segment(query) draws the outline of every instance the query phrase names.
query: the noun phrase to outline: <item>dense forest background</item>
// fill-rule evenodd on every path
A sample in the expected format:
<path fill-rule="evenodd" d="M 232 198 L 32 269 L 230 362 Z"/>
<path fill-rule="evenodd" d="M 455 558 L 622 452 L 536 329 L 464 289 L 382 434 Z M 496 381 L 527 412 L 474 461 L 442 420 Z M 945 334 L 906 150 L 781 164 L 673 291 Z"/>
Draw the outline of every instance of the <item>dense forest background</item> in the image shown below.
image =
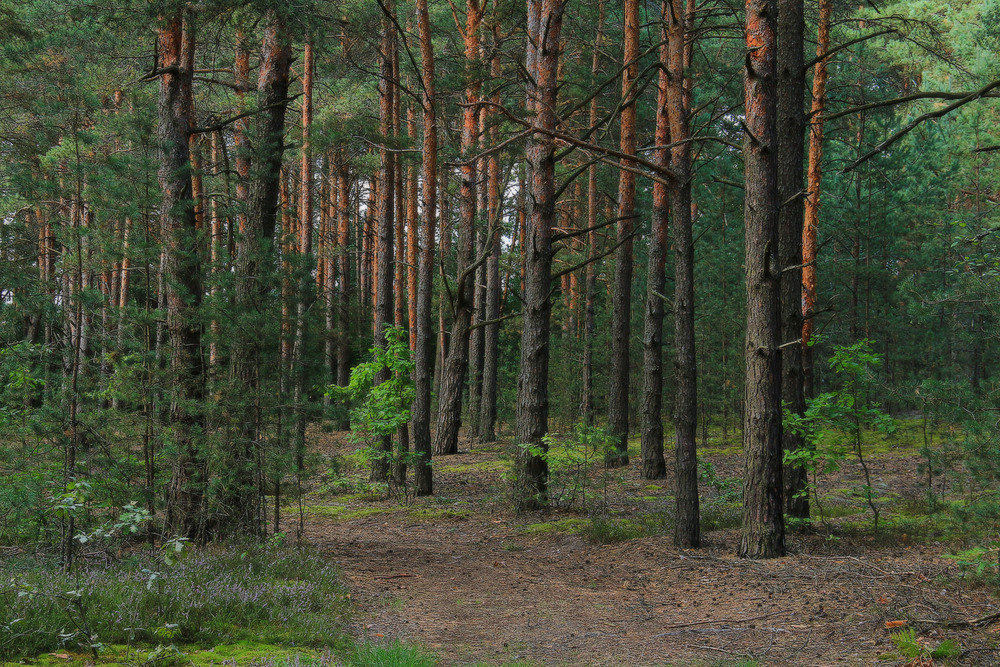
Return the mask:
<path fill-rule="evenodd" d="M 157 534 L 205 539 L 278 532 L 299 521 L 293 505 L 316 471 L 307 436 L 316 429 L 353 430 L 369 451 L 373 482 L 433 494 L 433 458 L 459 452 L 459 440 L 507 442 L 515 458 L 511 502 L 522 510 L 546 505 L 547 448 L 561 433 L 599 440 L 607 466 L 641 466 L 644 478 L 676 477 L 676 540 L 698 546 L 698 445 L 711 433 L 745 446 L 743 556 L 782 554 L 786 516 L 807 522 L 814 433 L 826 426 L 854 434 L 885 426 L 885 415 L 951 430 L 950 446 L 925 447 L 927 475 L 960 470 L 972 517 L 996 515 L 998 309 L 997 190 L 1000 3 L 986 1 L 803 2 L 486 0 L 314 0 L 299 2 L 0 1 L 0 285 L 0 542 L 58 544 L 67 563 L 80 536 L 131 503 L 156 518 Z M 628 460 L 628 440 L 640 436 L 641 460 Z"/>

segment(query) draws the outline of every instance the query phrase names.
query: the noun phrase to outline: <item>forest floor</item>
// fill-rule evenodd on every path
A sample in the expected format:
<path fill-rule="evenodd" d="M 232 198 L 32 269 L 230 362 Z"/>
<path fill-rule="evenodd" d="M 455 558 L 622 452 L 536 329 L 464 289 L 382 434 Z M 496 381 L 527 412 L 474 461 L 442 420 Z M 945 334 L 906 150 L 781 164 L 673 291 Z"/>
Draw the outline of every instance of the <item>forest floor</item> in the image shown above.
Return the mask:
<path fill-rule="evenodd" d="M 443 664 L 610 665 L 1000 665 L 1000 622 L 967 623 L 1000 611 L 1000 600 L 952 557 L 964 547 L 962 528 L 926 509 L 926 480 L 920 473 L 917 449 L 883 442 L 868 460 L 882 518 L 879 533 L 872 531 L 871 510 L 856 495 L 861 468 L 849 459 L 836 472 L 818 480 L 828 519 L 807 533 L 789 533 L 787 557 L 757 562 L 735 558 L 738 539 L 740 453 L 734 445 L 703 448 L 702 504 L 704 545 L 698 550 L 678 550 L 671 541 L 672 482 L 641 481 L 637 465 L 609 471 L 589 460 L 567 465 L 556 475 L 555 494 L 569 508 L 517 514 L 510 510 L 503 473 L 510 468 L 510 456 L 500 444 L 465 447 L 461 454 L 435 459 L 435 496 L 423 498 L 386 498 L 364 484 L 364 464 L 339 434 L 316 434 L 317 450 L 330 469 L 324 488 L 307 496 L 304 506 L 306 537 L 340 565 L 355 608 L 351 634 L 373 642 L 401 641 L 418 644 L 439 655 Z M 914 630 L 909 643 L 891 635 Z"/>

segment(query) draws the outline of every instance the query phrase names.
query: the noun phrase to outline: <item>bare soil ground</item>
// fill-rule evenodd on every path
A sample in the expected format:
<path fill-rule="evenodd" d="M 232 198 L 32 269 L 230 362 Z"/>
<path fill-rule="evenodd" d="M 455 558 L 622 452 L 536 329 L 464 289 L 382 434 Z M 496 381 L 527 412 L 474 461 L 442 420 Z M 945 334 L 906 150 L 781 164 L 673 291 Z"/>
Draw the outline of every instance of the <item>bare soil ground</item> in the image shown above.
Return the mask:
<path fill-rule="evenodd" d="M 515 515 L 504 501 L 501 473 L 508 466 L 499 444 L 435 461 L 436 496 L 405 501 L 316 493 L 306 501 L 307 537 L 342 567 L 357 612 L 351 632 L 375 642 L 397 640 L 419 643 L 440 655 L 445 664 L 636 665 L 736 665 L 741 658 L 753 658 L 763 665 L 931 665 L 901 656 L 885 623 L 904 620 L 930 648 L 951 637 L 961 646 L 962 655 L 932 664 L 1000 665 L 1000 623 L 960 624 L 1000 611 L 1000 604 L 985 587 L 970 585 L 953 560 L 941 557 L 958 547 L 895 531 L 843 530 L 832 540 L 830 529 L 788 536 L 790 556 L 756 563 L 734 557 L 739 533 L 734 527 L 706 532 L 703 549 L 681 550 L 673 546 L 668 529 L 609 544 L 590 542 L 579 533 L 587 514 L 562 511 Z M 670 483 L 652 484 L 640 480 L 635 464 L 601 482 L 600 512 L 622 519 L 665 515 L 672 507 Z M 883 453 L 871 462 L 878 484 L 899 503 L 920 495 L 915 452 Z M 735 478 L 742 465 L 738 453 L 729 449 L 707 454 L 720 478 Z M 346 455 L 354 448 L 331 435 L 320 436 L 319 449 L 326 456 Z M 850 487 L 859 471 L 847 464 L 843 472 L 823 482 L 829 490 Z M 709 514 L 719 501 L 708 488 L 702 505 Z"/>

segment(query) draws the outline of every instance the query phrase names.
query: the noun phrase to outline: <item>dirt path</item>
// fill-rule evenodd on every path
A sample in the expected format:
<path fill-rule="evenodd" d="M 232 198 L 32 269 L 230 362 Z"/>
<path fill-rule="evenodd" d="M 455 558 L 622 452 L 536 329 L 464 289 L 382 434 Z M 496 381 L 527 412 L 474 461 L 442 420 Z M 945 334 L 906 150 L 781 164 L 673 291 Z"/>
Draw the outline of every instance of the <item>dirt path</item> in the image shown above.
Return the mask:
<path fill-rule="evenodd" d="M 964 653 L 951 664 L 1000 665 L 994 633 L 990 629 L 950 630 L 918 620 L 955 620 L 981 617 L 1000 607 L 983 590 L 956 588 L 954 562 L 941 558 L 942 546 L 875 547 L 860 541 L 830 544 L 818 537 L 792 537 L 790 557 L 760 563 L 735 559 L 736 534 L 733 530 L 710 532 L 705 549 L 680 552 L 665 535 L 604 545 L 589 543 L 576 534 L 525 531 L 527 524 L 561 518 L 556 516 L 515 517 L 480 504 L 475 511 L 442 509 L 440 498 L 484 494 L 483 476 L 465 472 L 440 474 L 439 499 L 420 499 L 408 508 L 385 501 L 364 505 L 375 514 L 340 520 L 311 515 L 307 537 L 341 565 L 358 612 L 352 633 L 377 641 L 397 639 L 421 644 L 440 654 L 447 664 L 498 663 L 521 660 L 542 665 L 734 665 L 739 657 L 752 657 L 766 665 L 905 665 L 884 626 L 887 621 L 907 618 L 931 646 L 950 636 L 958 641 Z M 467 454 L 466 467 L 485 457 Z"/>

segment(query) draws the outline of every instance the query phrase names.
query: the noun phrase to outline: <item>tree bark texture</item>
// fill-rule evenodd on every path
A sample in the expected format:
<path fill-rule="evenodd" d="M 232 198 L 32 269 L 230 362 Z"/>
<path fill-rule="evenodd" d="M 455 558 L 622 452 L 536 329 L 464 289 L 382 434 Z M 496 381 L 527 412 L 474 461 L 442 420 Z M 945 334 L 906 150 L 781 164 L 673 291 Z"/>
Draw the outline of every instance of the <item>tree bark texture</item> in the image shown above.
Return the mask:
<path fill-rule="evenodd" d="M 411 413 L 411 426 L 414 452 L 417 456 L 414 465 L 416 494 L 429 495 L 434 491 L 431 465 L 432 447 L 430 428 L 432 371 L 434 360 L 434 339 L 432 327 L 432 303 L 437 205 L 437 125 L 435 105 L 435 63 L 427 0 L 416 0 L 416 7 L 422 66 L 421 73 L 423 86 L 422 205 L 423 220 L 419 254 L 415 318 L 416 336 L 414 381 L 415 395 Z"/>
<path fill-rule="evenodd" d="M 530 177 L 526 236 L 523 248 L 525 265 L 524 304 L 516 416 L 516 465 L 518 482 L 517 501 L 522 508 L 535 508 L 547 502 L 548 464 L 543 454 L 547 447 L 543 439 L 548 430 L 548 373 L 550 346 L 550 292 L 552 256 L 551 231 L 555 221 L 555 145 L 550 135 L 535 133 L 528 139 L 527 154 Z M 566 0 L 527 0 L 528 18 L 528 73 L 527 96 L 534 126 L 551 130 L 557 127 L 557 78 L 561 25 Z"/>
<path fill-rule="evenodd" d="M 744 489 L 742 534 L 738 550 L 739 557 L 756 558 L 780 557 L 785 554 L 784 507 L 782 500 L 781 401 L 780 309 L 778 247 L 777 132 L 776 2 L 772 0 L 746 0 L 745 114 L 744 162 L 745 166 L 745 266 L 747 301 L 747 319 L 745 349 L 746 369 L 743 434 L 744 446 Z"/>
<path fill-rule="evenodd" d="M 803 203 L 804 171 L 803 167 L 805 124 L 804 105 L 805 89 L 803 0 L 780 0 L 778 11 L 778 156 L 779 241 L 781 306 L 782 380 L 782 398 L 784 406 L 794 415 L 803 415 L 805 411 L 802 375 L 802 346 L 795 343 L 801 336 L 803 322 L 801 303 L 802 268 L 802 257 Z M 787 515 L 804 520 L 809 517 L 809 505 L 806 491 L 807 471 L 803 465 L 788 465 L 784 471 L 784 495 Z M 783 429 L 782 446 L 785 453 L 796 451 L 805 445 L 802 434 L 792 429 Z"/>
<path fill-rule="evenodd" d="M 813 316 L 815 311 L 817 276 L 816 268 L 819 215 L 821 199 L 824 122 L 823 116 L 826 102 L 826 86 L 828 75 L 826 58 L 821 58 L 815 65 L 813 78 L 808 153 L 807 189 L 802 244 L 802 308 L 803 314 L 802 337 L 803 366 L 802 370 L 804 394 L 809 399 L 815 395 L 815 386 L 813 366 L 813 350 L 810 344 L 814 325 Z M 819 9 L 817 56 L 824 56 L 830 49 L 830 26 L 833 0 L 820 0 Z"/>
<path fill-rule="evenodd" d="M 374 313 L 374 346 L 385 349 L 387 344 L 386 329 L 394 323 L 394 280 L 395 186 L 396 166 L 395 153 L 387 147 L 381 149 L 381 172 L 380 176 L 376 257 L 376 297 Z M 394 74 L 394 61 L 397 56 L 396 47 L 396 33 L 394 23 L 387 16 L 383 21 L 383 40 L 380 85 L 380 101 L 381 129 L 384 143 L 396 132 L 393 120 L 396 89 Z M 372 463 L 372 481 L 388 481 L 392 451 L 392 434 L 384 434 L 378 443 L 379 453 Z M 382 384 L 390 379 L 389 368 L 382 368 L 375 375 L 375 384 Z M 393 11 L 393 0 L 388 0 L 385 5 L 389 14 Z"/>
<path fill-rule="evenodd" d="M 698 547 L 700 543 L 700 527 L 696 436 L 697 426 L 697 362 L 695 344 L 693 211 L 691 187 L 692 171 L 690 116 L 691 103 L 690 84 L 685 75 L 691 15 L 686 0 L 672 0 L 672 10 L 668 30 L 668 113 L 670 124 L 670 141 L 675 144 L 671 149 L 674 178 L 671 196 L 674 230 L 675 279 L 674 284 L 675 360 L 676 391 L 674 407 L 676 496 L 677 514 L 675 541 L 681 547 Z"/>
<path fill-rule="evenodd" d="M 666 477 L 666 467 L 663 449 L 662 393 L 663 389 L 663 340 L 665 259 L 668 248 L 669 212 L 669 194 L 667 184 L 657 181 L 653 185 L 653 202 L 648 262 L 643 344 L 643 385 L 640 432 L 643 479 L 662 479 Z M 670 143 L 669 89 L 670 39 L 674 38 L 671 30 L 672 0 L 664 0 L 661 27 L 661 40 L 666 42 L 660 48 L 660 62 L 654 143 L 658 146 L 665 146 Z M 670 148 L 659 148 L 654 157 L 661 166 L 670 166 Z"/>

